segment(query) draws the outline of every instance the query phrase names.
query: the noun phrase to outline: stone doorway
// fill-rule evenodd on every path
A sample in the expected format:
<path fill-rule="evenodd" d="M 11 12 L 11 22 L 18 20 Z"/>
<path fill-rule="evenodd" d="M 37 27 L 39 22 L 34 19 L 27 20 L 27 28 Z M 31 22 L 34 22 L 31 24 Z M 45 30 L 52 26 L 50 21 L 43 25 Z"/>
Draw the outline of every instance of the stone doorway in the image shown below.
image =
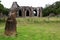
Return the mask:
<path fill-rule="evenodd" d="M 22 11 L 20 9 L 19 11 L 19 15 L 21 18 L 22 15 Z"/>
<path fill-rule="evenodd" d="M 26 11 L 26 16 L 29 16 L 29 10 Z"/>
<path fill-rule="evenodd" d="M 34 16 L 37 16 L 37 10 L 33 10 Z"/>

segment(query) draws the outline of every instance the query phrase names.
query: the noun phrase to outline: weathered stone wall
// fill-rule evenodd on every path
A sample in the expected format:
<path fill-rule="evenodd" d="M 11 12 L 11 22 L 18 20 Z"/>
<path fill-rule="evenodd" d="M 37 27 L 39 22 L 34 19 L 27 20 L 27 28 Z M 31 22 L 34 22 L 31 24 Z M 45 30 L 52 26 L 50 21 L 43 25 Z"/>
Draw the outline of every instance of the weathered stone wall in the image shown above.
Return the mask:
<path fill-rule="evenodd" d="M 34 15 L 33 11 L 36 10 L 36 13 L 37 17 L 42 17 L 42 8 L 40 7 L 35 7 L 23 6 L 18 6 L 17 2 L 13 2 L 11 9 L 12 10 L 17 9 L 14 11 L 17 11 L 17 16 L 19 17 L 29 17 L 27 16 L 32 17 L 34 17 Z M 21 10 L 21 13 L 19 13 L 19 10 Z M 28 12 L 27 13 L 27 11 L 28 11 Z M 20 15 L 21 15 L 22 16 L 20 16 Z"/>

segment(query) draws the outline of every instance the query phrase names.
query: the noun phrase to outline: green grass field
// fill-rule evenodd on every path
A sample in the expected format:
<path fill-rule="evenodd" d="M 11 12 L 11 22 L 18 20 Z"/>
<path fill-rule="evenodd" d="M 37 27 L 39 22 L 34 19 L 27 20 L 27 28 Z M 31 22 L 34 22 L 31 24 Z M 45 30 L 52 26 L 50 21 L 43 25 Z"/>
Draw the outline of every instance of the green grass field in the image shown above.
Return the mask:
<path fill-rule="evenodd" d="M 47 17 L 45 18 L 39 18 L 35 17 L 37 18 L 33 17 L 35 18 L 17 18 L 17 36 L 15 37 L 11 36 L 13 37 L 4 36 L 4 34 L 5 22 L 1 22 L 0 25 L 0 40 L 60 40 L 60 18 L 54 17 L 53 17 L 49 19 Z"/>

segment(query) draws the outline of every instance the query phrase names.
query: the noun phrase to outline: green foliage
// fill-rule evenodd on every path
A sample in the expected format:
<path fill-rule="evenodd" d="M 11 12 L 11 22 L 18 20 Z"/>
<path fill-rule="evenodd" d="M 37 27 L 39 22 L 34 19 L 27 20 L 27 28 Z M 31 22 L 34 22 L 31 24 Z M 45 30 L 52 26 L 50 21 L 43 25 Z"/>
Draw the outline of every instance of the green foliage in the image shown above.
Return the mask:
<path fill-rule="evenodd" d="M 9 11 L 9 9 L 8 8 L 4 8 L 3 10 L 3 14 L 8 15 Z"/>
<path fill-rule="evenodd" d="M 46 6 L 43 10 L 43 16 L 47 16 L 51 13 L 54 13 L 56 15 L 60 14 L 60 1 L 58 1 L 52 4 L 53 5 Z"/>
<path fill-rule="evenodd" d="M 8 15 L 9 9 L 4 7 L 3 4 L 2 5 L 0 0 L 0 14 L 2 11 L 3 14 Z"/>
<path fill-rule="evenodd" d="M 0 3 L 0 12 L 4 12 L 3 11 L 4 6 Z"/>

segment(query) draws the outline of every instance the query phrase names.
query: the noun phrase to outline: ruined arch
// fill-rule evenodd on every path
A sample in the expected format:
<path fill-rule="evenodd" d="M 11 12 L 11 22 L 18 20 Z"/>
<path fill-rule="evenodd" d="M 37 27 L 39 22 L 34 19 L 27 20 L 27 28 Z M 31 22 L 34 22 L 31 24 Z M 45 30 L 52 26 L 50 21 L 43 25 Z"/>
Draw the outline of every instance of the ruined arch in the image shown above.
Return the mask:
<path fill-rule="evenodd" d="M 29 10 L 26 10 L 26 16 L 29 16 L 29 12 L 30 14 Z"/>
<path fill-rule="evenodd" d="M 22 10 L 19 10 L 19 15 L 21 18 L 22 14 Z"/>
<path fill-rule="evenodd" d="M 37 16 L 37 10 L 35 10 L 37 9 L 33 10 L 34 14 L 34 16 Z"/>

